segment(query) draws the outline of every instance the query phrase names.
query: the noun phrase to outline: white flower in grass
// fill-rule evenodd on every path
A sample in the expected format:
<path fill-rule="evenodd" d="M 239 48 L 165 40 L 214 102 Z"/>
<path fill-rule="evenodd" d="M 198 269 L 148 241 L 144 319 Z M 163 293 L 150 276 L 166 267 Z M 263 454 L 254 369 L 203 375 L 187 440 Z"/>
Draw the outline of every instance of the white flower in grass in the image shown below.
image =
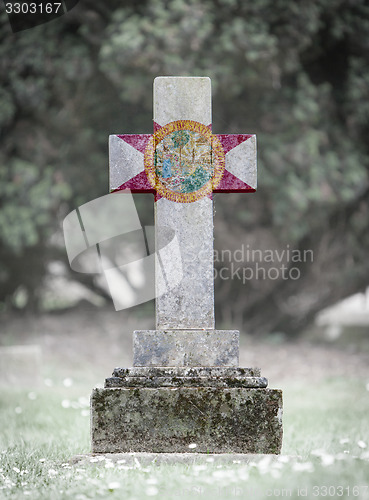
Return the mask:
<path fill-rule="evenodd" d="M 63 385 L 66 387 L 71 387 L 73 385 L 73 381 L 72 379 L 68 377 L 63 380 Z"/>
<path fill-rule="evenodd" d="M 120 488 L 121 486 L 119 482 L 115 481 L 108 483 L 108 487 L 109 491 L 113 491 Z"/>
<path fill-rule="evenodd" d="M 43 463 L 47 460 L 44 458 L 43 458 L 39 459 L 40 464 L 41 463 Z"/>
<path fill-rule="evenodd" d="M 249 472 L 247 467 L 244 466 L 238 469 L 238 479 L 242 481 L 247 481 L 249 478 Z"/>
<path fill-rule="evenodd" d="M 366 390 L 369 391 L 369 381 L 366 385 Z"/>
<path fill-rule="evenodd" d="M 314 470 L 313 464 L 311 462 L 307 462 L 301 463 L 302 462 L 297 462 L 292 465 L 292 469 L 297 472 L 313 472 Z"/>
<path fill-rule="evenodd" d="M 273 469 L 281 470 L 283 467 L 284 466 L 283 463 L 276 461 L 272 464 Z"/>
<path fill-rule="evenodd" d="M 196 471 L 200 471 L 207 470 L 207 465 L 203 464 L 198 464 L 193 465 L 193 470 Z"/>
<path fill-rule="evenodd" d="M 31 492 L 27 490 L 26 490 L 22 492 L 24 493 L 22 494 L 27 495 L 31 495 Z"/>
<path fill-rule="evenodd" d="M 117 461 L 117 464 L 121 464 L 126 463 L 126 460 L 125 459 L 121 459 Z"/>
<path fill-rule="evenodd" d="M 265 474 L 269 471 L 271 463 L 272 458 L 269 456 L 265 456 L 258 462 L 257 463 L 257 467 L 259 471 L 261 474 Z"/>
<path fill-rule="evenodd" d="M 341 453 L 337 453 L 339 454 L 335 455 L 335 459 L 338 460 L 346 460 L 347 458 L 347 454 L 346 456 L 345 452 Z"/>
<path fill-rule="evenodd" d="M 61 406 L 64 408 L 69 408 L 71 406 L 71 402 L 68 400 L 66 399 L 61 402 Z"/>
<path fill-rule="evenodd" d="M 99 458 L 97 457 L 92 457 L 91 459 L 90 457 L 90 462 L 93 463 L 99 462 L 100 460 L 100 456 Z"/>
<path fill-rule="evenodd" d="M 273 478 L 276 479 L 280 478 L 281 476 L 281 472 L 279 470 L 275 469 L 271 469 L 270 473 Z"/>
<path fill-rule="evenodd" d="M 360 448 L 364 449 L 368 446 L 367 445 L 364 441 L 360 440 L 357 443 Z"/>
<path fill-rule="evenodd" d="M 48 472 L 49 477 L 54 477 L 59 473 L 54 469 L 49 469 Z"/>
<path fill-rule="evenodd" d="M 21 414 L 23 410 L 22 409 L 22 408 L 18 406 L 19 407 L 16 407 L 14 411 L 15 411 L 16 414 Z"/>
<path fill-rule="evenodd" d="M 13 486 L 15 486 L 15 483 L 10 480 L 10 478 L 6 477 L 5 478 L 3 481 L 4 481 L 5 487 L 10 488 Z"/>
<path fill-rule="evenodd" d="M 20 473 L 20 469 L 16 467 L 13 467 L 13 471 L 17 472 L 15 473 Z"/>
<path fill-rule="evenodd" d="M 339 441 L 339 443 L 343 445 L 344 444 L 350 443 L 349 442 L 349 438 L 341 438 Z"/>
<path fill-rule="evenodd" d="M 158 494 L 159 490 L 154 486 L 150 486 L 150 487 L 146 489 L 146 495 L 149 496 L 156 496 Z"/>
<path fill-rule="evenodd" d="M 110 461 L 106 461 L 105 466 L 105 468 L 114 468 L 114 463 Z"/>
<path fill-rule="evenodd" d="M 210 463 L 214 462 L 214 458 L 212 457 L 208 457 L 206 460 L 206 462 Z"/>
<path fill-rule="evenodd" d="M 52 379 L 48 378 L 46 378 L 45 380 L 44 378 L 44 383 L 47 387 L 51 387 L 53 386 L 53 382 Z"/>
<path fill-rule="evenodd" d="M 188 448 L 190 449 L 194 449 L 198 446 L 197 445 L 196 443 L 192 443 L 188 445 Z"/>
<path fill-rule="evenodd" d="M 146 480 L 147 484 L 154 485 L 158 483 L 158 480 L 154 477 L 150 477 Z"/>
<path fill-rule="evenodd" d="M 321 456 L 325 454 L 326 453 L 325 450 L 321 449 L 316 449 L 311 452 L 311 455 L 317 456 Z"/>
<path fill-rule="evenodd" d="M 321 456 L 321 464 L 324 466 L 328 466 L 332 465 L 335 461 L 335 457 L 332 455 L 329 454 L 325 454 Z"/>
<path fill-rule="evenodd" d="M 36 400 L 37 396 L 38 395 L 34 392 L 29 392 L 28 394 L 28 398 L 31 400 Z"/>
<path fill-rule="evenodd" d="M 90 411 L 86 409 L 82 409 L 84 410 L 81 410 L 81 416 L 86 417 L 88 417 L 90 415 Z"/>
<path fill-rule="evenodd" d="M 227 471 L 225 470 L 216 470 L 212 472 L 212 474 L 213 478 L 217 478 L 222 479 L 227 476 Z"/>

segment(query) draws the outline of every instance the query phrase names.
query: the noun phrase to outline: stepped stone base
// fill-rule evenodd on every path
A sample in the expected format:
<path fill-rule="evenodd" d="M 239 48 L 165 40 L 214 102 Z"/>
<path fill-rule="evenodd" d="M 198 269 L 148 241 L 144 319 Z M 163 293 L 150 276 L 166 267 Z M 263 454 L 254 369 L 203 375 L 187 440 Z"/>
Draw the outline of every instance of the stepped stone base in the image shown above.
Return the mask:
<path fill-rule="evenodd" d="M 280 453 L 282 442 L 282 390 L 266 389 L 267 382 L 258 369 L 222 367 L 205 368 L 201 367 L 170 369 L 166 367 L 142 368 L 135 367 L 130 369 L 115 369 L 112 377 L 107 379 L 105 388 L 94 390 L 91 397 L 91 432 L 93 453 L 145 452 L 158 453 L 188 453 L 191 449 L 189 445 L 196 444 L 193 450 L 199 453 L 259 453 L 276 454 Z"/>

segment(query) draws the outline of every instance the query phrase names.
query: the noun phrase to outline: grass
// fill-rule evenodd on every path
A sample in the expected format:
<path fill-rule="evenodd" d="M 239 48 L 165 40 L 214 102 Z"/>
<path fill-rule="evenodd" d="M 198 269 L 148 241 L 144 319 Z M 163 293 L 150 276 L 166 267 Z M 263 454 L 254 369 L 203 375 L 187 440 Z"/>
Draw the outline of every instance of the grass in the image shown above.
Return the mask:
<path fill-rule="evenodd" d="M 186 499 L 243 498 L 257 499 L 275 497 L 302 498 L 369 498 L 369 428 L 368 424 L 369 396 L 365 380 L 334 378 L 312 386 L 304 382 L 295 382 L 284 387 L 284 443 L 281 457 L 277 460 L 265 457 L 247 464 L 233 463 L 222 465 L 208 458 L 200 464 L 188 465 L 144 465 L 137 461 L 132 465 L 123 462 L 115 464 L 108 460 L 71 465 L 70 460 L 74 455 L 89 453 L 88 387 L 80 386 L 43 388 L 37 391 L 2 390 L 0 394 L 0 498 L 22 499 L 28 496 L 33 499 L 137 499 L 155 497 L 162 499 L 182 498 Z"/>

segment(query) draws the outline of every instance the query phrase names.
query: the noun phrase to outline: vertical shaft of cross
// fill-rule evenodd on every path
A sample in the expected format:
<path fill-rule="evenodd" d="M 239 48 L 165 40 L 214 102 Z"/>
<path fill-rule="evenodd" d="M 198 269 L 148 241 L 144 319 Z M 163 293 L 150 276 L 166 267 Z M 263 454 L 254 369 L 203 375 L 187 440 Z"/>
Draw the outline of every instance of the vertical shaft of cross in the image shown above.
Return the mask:
<path fill-rule="evenodd" d="M 214 310 L 213 264 L 213 203 L 211 197 L 207 196 L 191 203 L 178 203 L 162 197 L 155 202 L 156 245 L 159 249 L 165 241 L 165 229 L 169 227 L 175 231 L 181 252 L 181 262 L 183 277 L 180 284 L 162 295 L 157 292 L 156 307 L 156 326 L 157 330 L 170 329 L 215 329 Z M 154 83 L 154 122 L 162 127 L 175 120 L 193 120 L 211 127 L 211 83 L 209 78 L 195 77 L 158 77 Z M 165 278 L 168 283 L 176 282 L 176 265 L 165 269 Z M 159 273 L 156 273 L 156 286 L 159 290 Z"/>

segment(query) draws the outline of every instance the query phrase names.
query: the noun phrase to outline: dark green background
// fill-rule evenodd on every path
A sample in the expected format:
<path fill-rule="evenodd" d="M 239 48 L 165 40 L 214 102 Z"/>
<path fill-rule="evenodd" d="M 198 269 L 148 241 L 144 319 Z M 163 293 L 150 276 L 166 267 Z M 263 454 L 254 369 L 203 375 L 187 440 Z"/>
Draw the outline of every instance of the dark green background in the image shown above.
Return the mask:
<path fill-rule="evenodd" d="M 293 335 L 309 324 L 317 311 L 343 297 L 365 288 L 369 281 L 368 247 L 369 143 L 369 8 L 364 0 L 254 0 L 171 0 L 94 2 L 85 0 L 59 19 L 25 31 L 13 34 L 4 11 L 0 16 L 0 135 L 0 304 L 4 313 L 18 306 L 14 298 L 21 288 L 27 297 L 25 310 L 40 310 L 40 297 L 49 262 L 62 261 L 68 266 L 61 236 L 61 222 L 69 211 L 108 192 L 108 135 L 112 133 L 152 133 L 152 83 L 155 76 L 172 75 L 210 76 L 213 82 L 213 133 L 257 133 L 258 142 L 259 189 L 255 195 L 216 195 L 215 248 L 235 249 L 244 244 L 257 249 L 313 249 L 315 262 L 291 264 L 300 268 L 301 280 L 249 280 L 245 286 L 240 280 L 216 281 L 217 325 L 236 325 L 251 333 L 281 331 Z M 141 196 L 139 203 L 142 217 L 152 220 L 152 200 Z M 92 277 L 73 274 L 74 278 L 94 287 Z"/>

